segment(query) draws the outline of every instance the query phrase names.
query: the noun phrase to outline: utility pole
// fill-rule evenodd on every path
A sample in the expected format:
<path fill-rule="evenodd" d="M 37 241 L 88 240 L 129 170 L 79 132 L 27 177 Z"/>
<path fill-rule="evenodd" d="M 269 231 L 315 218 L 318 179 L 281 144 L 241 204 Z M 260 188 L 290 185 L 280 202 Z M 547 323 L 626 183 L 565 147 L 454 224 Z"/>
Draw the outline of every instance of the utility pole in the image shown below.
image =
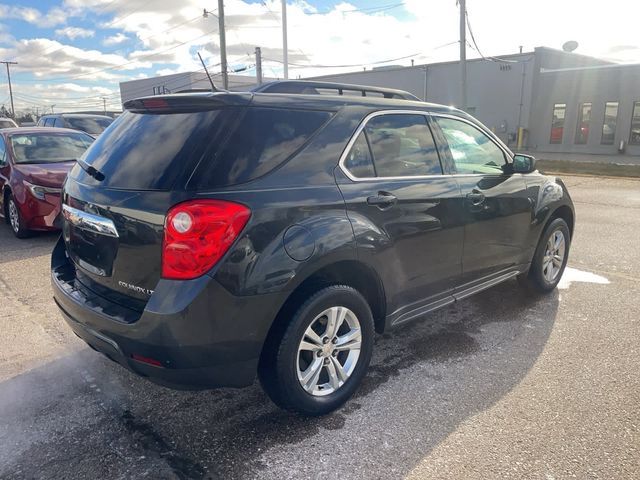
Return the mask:
<path fill-rule="evenodd" d="M 219 30 L 220 39 L 221 61 L 221 66 L 223 83 L 223 87 L 226 91 L 229 88 L 228 81 L 227 65 L 226 44 L 225 28 L 224 11 L 224 4 L 223 0 L 218 0 L 218 8 Z"/>
<path fill-rule="evenodd" d="M 4 63 L 6 66 L 8 81 L 11 105 L 12 116 L 15 118 L 14 100 L 13 99 L 12 89 L 9 64 L 10 65 L 17 65 L 17 62 L 7 61 L 0 61 L 0 63 Z"/>
<path fill-rule="evenodd" d="M 466 0 L 458 0 L 459 8 L 460 50 L 460 73 L 461 77 L 460 82 L 460 108 L 466 112 L 467 106 L 467 83 L 466 48 Z"/>
<path fill-rule="evenodd" d="M 257 85 L 261 85 L 263 82 L 262 69 L 262 65 L 261 48 L 259 47 L 255 47 L 255 51 L 256 71 L 256 77 Z"/>
<path fill-rule="evenodd" d="M 282 18 L 283 40 L 283 56 L 284 74 L 284 78 L 287 79 L 289 78 L 288 71 L 288 50 L 287 27 L 287 20 L 286 11 L 287 7 L 286 0 L 282 0 Z"/>

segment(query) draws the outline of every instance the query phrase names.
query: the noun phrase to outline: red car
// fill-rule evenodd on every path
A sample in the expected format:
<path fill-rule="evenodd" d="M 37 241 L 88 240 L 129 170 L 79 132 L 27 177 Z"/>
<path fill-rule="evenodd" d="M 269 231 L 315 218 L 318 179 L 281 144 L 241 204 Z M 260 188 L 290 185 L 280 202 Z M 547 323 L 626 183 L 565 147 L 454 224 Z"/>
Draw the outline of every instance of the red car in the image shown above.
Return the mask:
<path fill-rule="evenodd" d="M 93 142 L 94 138 L 82 132 L 68 129 L 31 127 L 0 129 L 0 213 L 18 238 L 26 238 L 32 230 L 44 231 L 57 229 L 55 221 L 60 211 L 60 196 L 61 188 L 67 174 L 77 160 Z"/>

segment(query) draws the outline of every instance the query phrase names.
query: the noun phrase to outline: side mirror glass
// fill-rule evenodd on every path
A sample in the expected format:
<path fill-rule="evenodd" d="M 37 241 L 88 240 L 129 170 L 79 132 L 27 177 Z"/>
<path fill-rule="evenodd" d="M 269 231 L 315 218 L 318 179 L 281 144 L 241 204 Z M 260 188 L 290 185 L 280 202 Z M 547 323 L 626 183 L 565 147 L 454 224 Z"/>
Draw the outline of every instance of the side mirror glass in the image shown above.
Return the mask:
<path fill-rule="evenodd" d="M 532 156 L 524 154 L 515 154 L 513 158 L 513 173 L 530 173 L 536 171 L 536 159 Z"/>

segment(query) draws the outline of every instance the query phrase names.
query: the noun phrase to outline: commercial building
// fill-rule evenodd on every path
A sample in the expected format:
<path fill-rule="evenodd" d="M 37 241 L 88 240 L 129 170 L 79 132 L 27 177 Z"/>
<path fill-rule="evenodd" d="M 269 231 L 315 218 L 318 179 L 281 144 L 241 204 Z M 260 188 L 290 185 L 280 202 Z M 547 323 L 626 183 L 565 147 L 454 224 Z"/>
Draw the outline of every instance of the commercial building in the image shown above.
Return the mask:
<path fill-rule="evenodd" d="M 488 59 L 476 59 L 467 61 L 467 111 L 491 128 L 514 149 L 565 154 L 632 156 L 640 156 L 640 65 L 622 65 L 583 55 L 540 47 L 531 52 L 504 56 Z M 406 67 L 391 67 L 313 78 L 318 80 L 396 88 L 406 90 L 427 101 L 449 105 L 459 105 L 460 91 L 460 70 L 458 61 Z M 518 148 L 518 128 L 524 129 Z"/>
<path fill-rule="evenodd" d="M 483 122 L 515 150 L 529 151 L 541 157 L 544 151 L 551 158 L 567 158 L 573 156 L 601 155 L 639 162 L 640 152 L 640 65 L 619 64 L 596 58 L 538 46 L 531 52 L 467 61 L 467 111 Z M 312 79 L 402 89 L 430 102 L 459 106 L 460 90 L 460 69 L 458 61 L 405 67 L 390 67 L 317 77 Z M 203 71 L 177 74 L 120 83 L 122 102 L 136 97 L 176 92 L 191 89 L 210 89 L 209 80 Z M 257 84 L 253 76 L 229 75 L 230 90 L 249 90 Z M 221 82 L 219 76 L 213 79 L 218 86 Z"/>

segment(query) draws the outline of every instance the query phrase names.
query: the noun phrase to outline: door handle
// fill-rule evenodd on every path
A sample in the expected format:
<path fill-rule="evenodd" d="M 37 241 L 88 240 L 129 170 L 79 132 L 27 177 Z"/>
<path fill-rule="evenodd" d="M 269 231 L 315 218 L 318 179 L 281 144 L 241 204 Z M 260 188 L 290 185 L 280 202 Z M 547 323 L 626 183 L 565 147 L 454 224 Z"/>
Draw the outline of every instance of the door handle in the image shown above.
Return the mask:
<path fill-rule="evenodd" d="M 386 209 L 392 207 L 397 201 L 397 197 L 389 193 L 385 192 L 379 192 L 378 195 L 367 197 L 367 204 L 371 206 L 375 206 L 381 209 Z"/>
<path fill-rule="evenodd" d="M 477 206 L 481 205 L 485 200 L 485 197 L 483 193 L 475 191 L 472 192 L 467 194 L 466 196 L 469 201 L 472 205 Z"/>

